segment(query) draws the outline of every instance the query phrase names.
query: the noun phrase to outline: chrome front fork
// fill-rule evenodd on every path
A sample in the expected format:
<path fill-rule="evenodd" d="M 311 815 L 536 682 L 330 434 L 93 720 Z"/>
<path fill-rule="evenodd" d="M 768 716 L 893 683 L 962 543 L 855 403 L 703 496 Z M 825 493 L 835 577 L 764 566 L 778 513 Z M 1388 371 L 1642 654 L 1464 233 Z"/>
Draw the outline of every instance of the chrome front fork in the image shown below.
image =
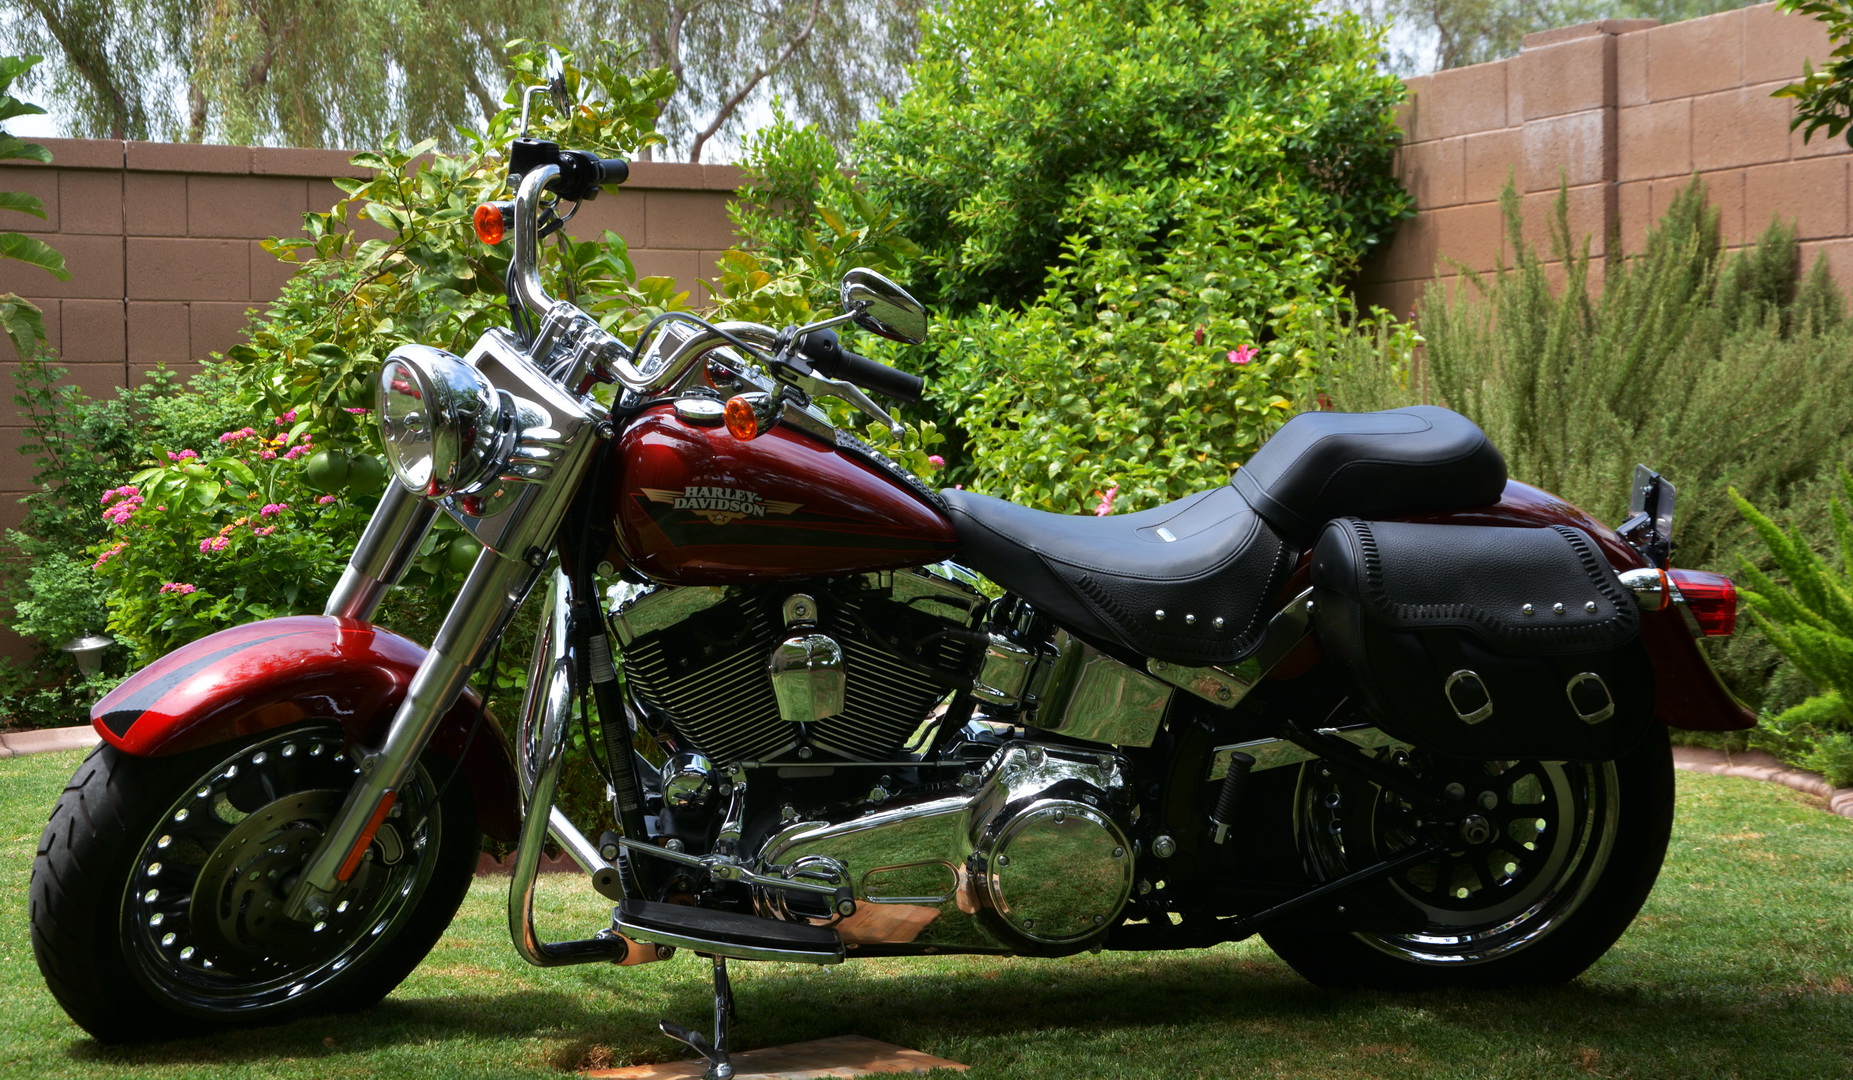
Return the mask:
<path fill-rule="evenodd" d="M 289 899 L 288 916 L 303 922 L 324 917 L 344 883 L 351 878 L 435 729 L 460 696 L 474 670 L 485 660 L 488 649 L 539 577 L 540 568 L 500 556 L 486 547 L 479 555 L 394 718 L 382 746 L 360 759 L 360 777 L 315 853 L 304 866 Z M 373 520 L 398 519 L 404 523 L 397 539 L 379 540 L 371 523 L 364 542 L 351 561 L 343 586 L 358 578 L 359 585 L 338 589 L 328 607 L 335 609 L 339 600 L 350 618 L 371 614 L 385 588 L 373 589 L 367 582 L 392 583 L 367 572 L 370 568 L 402 575 L 409 558 L 399 557 L 408 546 L 414 552 L 428 520 L 419 528 L 418 514 L 401 514 L 385 500 Z"/>
<path fill-rule="evenodd" d="M 391 478 L 345 570 L 326 603 L 323 615 L 370 622 L 386 594 L 404 575 L 439 512 L 435 504 L 409 491 Z"/>

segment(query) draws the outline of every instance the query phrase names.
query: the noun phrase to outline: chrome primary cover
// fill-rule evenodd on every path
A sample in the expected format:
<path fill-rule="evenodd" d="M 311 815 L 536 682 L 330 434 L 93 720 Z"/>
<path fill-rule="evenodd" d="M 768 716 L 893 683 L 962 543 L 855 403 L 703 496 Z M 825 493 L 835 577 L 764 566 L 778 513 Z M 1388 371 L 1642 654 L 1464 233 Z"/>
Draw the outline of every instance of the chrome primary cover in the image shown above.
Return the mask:
<path fill-rule="evenodd" d="M 883 945 L 888 952 L 1067 952 L 1083 947 L 1113 925 L 1131 893 L 1135 860 L 1123 824 L 1127 801 L 1125 764 L 1116 754 L 1014 741 L 1000 749 L 984 767 L 971 795 L 927 799 L 839 822 L 807 821 L 790 824 L 765 843 L 759 855 L 760 872 L 845 877 L 858 903 L 857 913 L 832 925 L 852 948 Z M 764 913 L 785 918 L 806 918 L 774 893 L 759 898 Z"/>

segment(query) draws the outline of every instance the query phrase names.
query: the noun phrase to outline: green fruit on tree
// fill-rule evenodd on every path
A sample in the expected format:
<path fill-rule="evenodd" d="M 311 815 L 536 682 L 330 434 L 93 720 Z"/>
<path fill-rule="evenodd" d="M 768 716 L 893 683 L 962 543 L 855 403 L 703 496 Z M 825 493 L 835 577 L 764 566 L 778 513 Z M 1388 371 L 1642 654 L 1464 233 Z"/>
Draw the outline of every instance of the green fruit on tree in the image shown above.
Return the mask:
<path fill-rule="evenodd" d="M 466 574 L 473 566 L 483 546 L 472 537 L 460 534 L 450 542 L 445 554 L 445 565 L 450 573 L 456 575 Z"/>
<path fill-rule="evenodd" d="M 303 472 L 305 483 L 313 489 L 326 494 L 331 494 L 342 490 L 349 481 L 351 466 L 349 457 L 345 451 L 332 449 L 319 451 L 311 456 L 305 464 Z"/>
<path fill-rule="evenodd" d="M 365 453 L 352 456 L 347 481 L 347 488 L 359 494 L 377 494 L 381 491 L 386 480 L 387 472 L 385 465 L 377 458 Z"/>

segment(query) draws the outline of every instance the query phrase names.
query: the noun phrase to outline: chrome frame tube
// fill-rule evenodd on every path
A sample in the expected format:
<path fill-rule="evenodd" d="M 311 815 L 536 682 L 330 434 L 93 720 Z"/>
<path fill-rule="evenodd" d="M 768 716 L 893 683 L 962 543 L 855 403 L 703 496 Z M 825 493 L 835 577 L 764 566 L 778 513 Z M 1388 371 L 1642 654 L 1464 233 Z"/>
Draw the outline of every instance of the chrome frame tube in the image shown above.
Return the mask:
<path fill-rule="evenodd" d="M 436 505 L 408 491 L 390 476 L 385 490 L 342 575 L 325 604 L 323 615 L 370 622 L 387 592 L 403 578 L 438 513 Z"/>
<path fill-rule="evenodd" d="M 589 873 L 608 866 L 554 803 L 565 758 L 564 750 L 575 696 L 572 680 L 574 662 L 566 629 L 567 585 L 564 576 L 556 569 L 549 584 L 546 613 L 537 632 L 517 747 L 519 773 L 524 795 L 523 820 L 508 897 L 508 926 L 515 949 L 528 963 L 544 967 L 626 959 L 630 944 L 620 935 L 608 934 L 586 940 L 549 943 L 540 940 L 533 924 L 533 902 L 540 860 L 548 833 L 558 835 L 569 854 Z"/>
<path fill-rule="evenodd" d="M 376 807 L 403 784 L 437 726 L 457 700 L 489 646 L 536 581 L 540 569 L 484 550 L 477 560 L 411 684 L 380 747 L 360 760 L 360 776 L 314 854 L 304 865 L 285 914 L 300 921 L 311 921 L 326 911 L 340 887 L 339 869 L 366 833 Z"/>
<path fill-rule="evenodd" d="M 573 685 L 572 674 L 578 667 L 566 629 L 570 585 L 557 567 L 551 576 L 545 599 L 545 614 L 537 627 L 529 666 L 528 683 L 516 729 L 517 773 L 524 801 L 524 821 L 530 821 L 540 803 L 532 801 L 539 775 L 554 749 L 547 741 L 548 724 L 556 713 L 567 718 L 560 720 L 561 747 L 572 704 L 581 689 Z M 596 847 L 551 801 L 547 802 L 547 832 L 578 865 L 589 874 L 611 868 Z"/>

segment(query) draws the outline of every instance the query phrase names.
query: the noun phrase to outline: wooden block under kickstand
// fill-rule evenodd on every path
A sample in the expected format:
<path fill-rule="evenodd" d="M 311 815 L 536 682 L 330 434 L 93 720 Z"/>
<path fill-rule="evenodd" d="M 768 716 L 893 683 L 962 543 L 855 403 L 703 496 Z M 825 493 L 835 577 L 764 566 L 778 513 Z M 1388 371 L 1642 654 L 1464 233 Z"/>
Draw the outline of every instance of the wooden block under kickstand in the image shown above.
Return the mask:
<path fill-rule="evenodd" d="M 964 1071 L 969 1066 L 861 1036 L 848 1035 L 742 1052 L 731 1056 L 737 1080 L 811 1080 L 815 1078 L 850 1078 L 876 1074 L 918 1074 L 942 1068 Z M 694 1059 L 676 1062 L 587 1071 L 581 1075 L 592 1078 L 631 1080 L 690 1080 L 701 1077 L 707 1063 Z"/>

